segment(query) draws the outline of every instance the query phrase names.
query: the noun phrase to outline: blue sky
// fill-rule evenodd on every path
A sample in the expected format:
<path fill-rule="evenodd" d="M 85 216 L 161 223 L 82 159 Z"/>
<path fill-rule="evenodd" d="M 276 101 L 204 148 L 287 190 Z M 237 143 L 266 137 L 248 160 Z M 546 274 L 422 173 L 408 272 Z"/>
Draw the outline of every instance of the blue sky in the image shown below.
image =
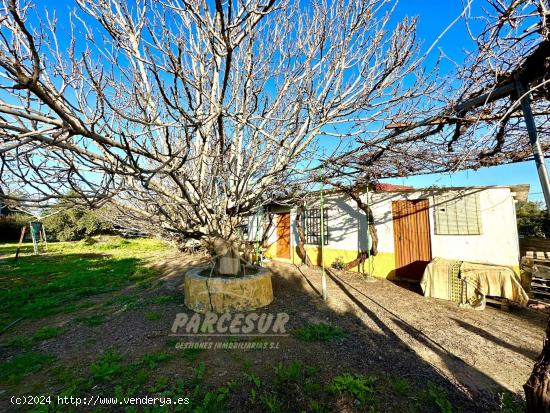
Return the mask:
<path fill-rule="evenodd" d="M 434 174 L 404 178 L 399 178 L 384 180 L 388 182 L 420 187 L 433 185 L 446 186 L 495 185 L 522 184 L 526 183 L 531 185 L 529 199 L 536 201 L 544 200 L 534 160 L 516 164 L 485 168 L 477 170 L 462 171 L 451 174 Z M 402 0 L 397 9 L 397 17 L 401 17 L 419 15 L 418 37 L 424 39 L 424 48 L 429 47 L 438 36 L 462 11 L 463 0 L 447 0 L 443 1 L 429 0 Z M 463 61 L 465 49 L 472 50 L 474 46 L 467 33 L 465 24 L 461 19 L 445 34 L 432 53 L 431 59 L 436 59 L 440 49 L 448 56 L 458 62 Z M 474 0 L 474 7 L 478 6 L 483 3 L 478 0 Z"/>
<path fill-rule="evenodd" d="M 420 187 L 434 185 L 442 186 L 501 185 L 527 183 L 531 185 L 530 200 L 543 200 L 536 168 L 533 161 L 524 163 L 479 169 L 475 171 L 462 171 L 451 174 L 438 174 L 401 178 L 390 179 L 385 181 L 396 183 L 406 184 Z M 462 13 L 463 5 L 469 0 L 401 0 L 396 9 L 393 19 L 396 23 L 406 16 L 419 16 L 418 38 L 423 40 L 423 51 L 431 46 L 435 39 Z M 465 50 L 473 50 L 475 46 L 468 36 L 464 20 L 459 20 L 444 36 L 432 51 L 428 62 L 433 62 L 439 55 L 440 51 L 458 63 L 463 62 Z M 75 7 L 74 3 L 70 2 L 51 3 L 44 0 L 36 0 L 37 10 L 42 10 L 45 6 L 51 10 L 56 10 L 60 19 L 60 26 L 64 26 L 67 22 L 66 16 L 69 10 Z M 484 0 L 473 0 L 473 15 L 478 14 L 480 5 L 484 4 Z M 452 63 L 444 61 L 444 68 L 452 68 Z M 473 22 L 473 29 L 478 29 Z"/>

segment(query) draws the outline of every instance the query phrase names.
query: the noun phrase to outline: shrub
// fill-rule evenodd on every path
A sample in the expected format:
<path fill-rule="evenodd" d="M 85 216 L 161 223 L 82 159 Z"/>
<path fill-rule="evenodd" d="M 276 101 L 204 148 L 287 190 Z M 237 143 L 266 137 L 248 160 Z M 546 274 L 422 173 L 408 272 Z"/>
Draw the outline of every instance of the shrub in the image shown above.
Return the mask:
<path fill-rule="evenodd" d="M 332 262 L 331 267 L 337 270 L 341 270 L 340 271 L 345 269 L 346 265 L 343 258 L 343 257 L 338 256 L 340 257 L 336 257 L 334 261 Z"/>
<path fill-rule="evenodd" d="M 19 239 L 22 227 L 27 224 L 32 220 L 32 217 L 29 215 L 21 213 L 15 213 L 10 215 L 0 216 L 0 241 L 5 242 L 17 242 Z"/>
<path fill-rule="evenodd" d="M 84 239 L 94 235 L 113 232 L 110 224 L 104 221 L 99 217 L 98 213 L 92 210 L 73 207 L 68 209 L 61 210 L 43 220 L 48 238 L 58 241 L 72 241 Z"/>

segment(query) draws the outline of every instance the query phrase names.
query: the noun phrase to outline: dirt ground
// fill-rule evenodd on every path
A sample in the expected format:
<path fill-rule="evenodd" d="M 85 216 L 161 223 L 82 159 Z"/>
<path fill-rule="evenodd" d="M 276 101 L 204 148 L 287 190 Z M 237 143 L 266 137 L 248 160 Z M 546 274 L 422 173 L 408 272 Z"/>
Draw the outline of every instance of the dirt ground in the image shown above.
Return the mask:
<path fill-rule="evenodd" d="M 509 312 L 489 305 L 481 311 L 460 308 L 454 303 L 422 296 L 418 286 L 395 283 L 380 279 L 367 279 L 362 274 L 328 271 L 328 303 L 320 299 L 321 273 L 319 269 L 273 262 L 269 266 L 274 274 L 273 281 L 275 300 L 266 310 L 287 311 L 290 315 L 290 325 L 300 326 L 304 321 L 315 322 L 326 321 L 340 326 L 351 335 L 335 353 L 325 350 L 310 354 L 318 362 L 343 366 L 356 370 L 377 371 L 430 381 L 435 379 L 447 380 L 469 399 L 481 406 L 493 404 L 495 394 L 505 390 L 520 394 L 542 347 L 547 316 L 544 312 L 512 307 Z M 179 271 L 170 271 L 166 279 L 179 280 Z M 282 358 L 301 357 L 288 348 Z"/>
<path fill-rule="evenodd" d="M 338 273 L 329 269 L 328 294 L 328 308 L 336 315 L 343 315 L 338 324 L 347 329 L 352 329 L 365 340 L 376 344 L 376 348 L 359 348 L 366 358 L 374 351 L 383 355 L 401 351 L 414 352 L 422 360 L 474 398 L 505 389 L 515 393 L 520 392 L 532 369 L 533 364 L 541 349 L 547 317 L 544 313 L 529 309 L 513 307 L 508 311 L 488 305 L 485 310 L 479 311 L 460 308 L 454 303 L 422 296 L 413 285 L 398 284 L 385 280 L 366 280 L 362 275 L 350 273 Z M 321 284 L 320 271 L 275 263 L 272 266 L 278 275 L 295 281 L 300 278 L 304 291 L 310 294 L 318 292 Z M 415 376 L 415 366 L 409 364 L 402 374 Z"/>
<path fill-rule="evenodd" d="M 320 299 L 321 271 L 279 263 L 269 263 L 273 273 L 274 303 L 261 310 L 267 312 L 285 312 L 289 314 L 288 330 L 292 330 L 310 322 L 327 322 L 341 327 L 346 333 L 346 339 L 341 343 L 302 342 L 291 336 L 278 338 L 279 346 L 277 350 L 253 351 L 209 350 L 199 355 L 199 361 L 206 363 L 208 385 L 216 386 L 238 378 L 244 371 L 253 372 L 267 382 L 271 381 L 269 373 L 277 363 L 296 360 L 319 368 L 319 377 L 328 379 L 344 372 L 372 374 L 389 378 L 404 377 L 421 389 L 431 382 L 446 389 L 450 401 L 460 411 L 494 411 L 498 394 L 504 391 L 519 393 L 532 368 L 533 362 L 541 348 L 546 315 L 529 309 L 513 309 L 509 312 L 489 307 L 482 311 L 462 309 L 450 302 L 426 298 L 406 286 L 383 280 L 369 280 L 358 274 L 330 272 L 328 280 L 328 303 Z M 64 335 L 39 343 L 37 350 L 56 355 L 57 362 L 71 367 L 75 374 L 85 374 L 93 360 L 108 349 L 118 349 L 135 360 L 147 352 L 164 350 L 174 342 L 170 330 L 176 314 L 190 311 L 185 308 L 180 288 L 185 270 L 201 261 L 203 257 L 179 255 L 156 264 L 162 275 L 161 282 L 156 288 L 142 289 L 130 287 L 120 293 L 133 298 L 131 305 L 109 305 L 112 294 L 97 296 L 97 305 L 75 314 L 60 314 L 44 319 L 24 322 L 14 327 L 9 336 L 28 334 L 43 325 L 70 326 Z M 166 363 L 156 374 L 174 378 L 188 375 L 194 363 L 180 358 Z M 100 308 L 107 321 L 97 327 L 75 323 L 75 317 L 92 316 Z M 27 377 L 25 389 L 39 388 L 44 383 L 49 383 L 42 372 Z M 261 411 L 243 397 L 232 401 L 235 411 Z M 405 411 L 398 400 L 384 400 L 384 411 Z M 3 396 L 18 391 L 12 388 L 0 391 L 0 412 L 10 408 Z M 172 301 L 155 302 L 155 297 L 174 296 Z M 53 381 L 47 390 L 54 392 L 62 390 Z M 147 316 L 152 312 L 158 315 L 153 318 Z"/>

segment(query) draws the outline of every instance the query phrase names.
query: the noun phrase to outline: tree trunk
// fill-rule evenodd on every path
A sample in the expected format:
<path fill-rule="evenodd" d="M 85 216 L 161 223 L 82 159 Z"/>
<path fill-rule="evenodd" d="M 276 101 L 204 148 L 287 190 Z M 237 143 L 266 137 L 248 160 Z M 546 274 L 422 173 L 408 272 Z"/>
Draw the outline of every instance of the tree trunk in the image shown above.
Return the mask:
<path fill-rule="evenodd" d="M 208 249 L 214 261 L 215 269 L 220 275 L 237 276 L 241 274 L 241 259 L 239 248 L 239 242 L 232 240 L 228 240 L 217 237 L 212 239 L 208 243 Z"/>
<path fill-rule="evenodd" d="M 544 342 L 542 351 L 534 366 L 533 370 L 530 377 L 527 382 L 523 387 L 525 392 L 527 407 L 526 411 L 529 413 L 550 413 L 550 318 L 547 324 Z"/>

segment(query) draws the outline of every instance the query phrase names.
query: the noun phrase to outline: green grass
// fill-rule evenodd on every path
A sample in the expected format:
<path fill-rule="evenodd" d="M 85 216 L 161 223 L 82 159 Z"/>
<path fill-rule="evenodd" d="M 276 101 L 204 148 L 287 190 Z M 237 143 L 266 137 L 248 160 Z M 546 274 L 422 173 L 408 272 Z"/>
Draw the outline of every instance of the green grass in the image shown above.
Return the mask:
<path fill-rule="evenodd" d="M 300 340 L 309 342 L 316 341 L 328 343 L 331 342 L 341 343 L 345 338 L 345 333 L 340 327 L 325 323 L 314 324 L 312 323 L 308 323 L 302 327 L 293 331 L 293 335 Z"/>
<path fill-rule="evenodd" d="M 54 360 L 54 356 L 46 355 L 41 353 L 29 351 L 29 352 L 20 353 L 0 364 L 0 380 L 4 380 L 9 383 L 18 383 L 25 376 L 29 374 L 40 370 Z"/>
<path fill-rule="evenodd" d="M 26 349 L 30 349 L 35 343 L 45 340 L 57 337 L 65 333 L 65 329 L 56 326 L 54 327 L 46 326 L 39 329 L 30 337 L 26 336 L 19 336 L 13 337 L 9 339 L 2 343 L 2 344 L 7 346 Z"/>
<path fill-rule="evenodd" d="M 148 312 L 145 316 L 147 320 L 151 321 L 155 321 L 160 319 L 161 315 L 155 312 Z"/>
<path fill-rule="evenodd" d="M 76 321 L 88 326 L 93 327 L 101 325 L 105 323 L 105 317 L 102 315 L 91 315 L 93 316 L 81 317 L 76 318 Z"/>
<path fill-rule="evenodd" d="M 15 253 L 18 244 L 0 244 L 0 254 L 5 256 L 0 262 L 0 328 L 21 317 L 34 319 L 65 312 L 72 312 L 90 305 L 89 298 L 96 295 L 116 290 L 133 283 L 143 286 L 151 285 L 157 274 L 154 269 L 145 266 L 147 259 L 169 251 L 168 245 L 156 239 L 123 239 L 119 237 L 109 237 L 104 240 L 91 245 L 84 242 L 71 242 L 49 243 L 47 253 L 39 256 L 21 255 L 16 262 L 10 255 Z M 32 251 L 32 244 L 24 244 L 23 253 Z"/>
<path fill-rule="evenodd" d="M 181 353 L 182 357 L 190 361 L 195 361 L 201 353 L 205 351 L 204 349 L 198 348 L 184 348 Z"/>

